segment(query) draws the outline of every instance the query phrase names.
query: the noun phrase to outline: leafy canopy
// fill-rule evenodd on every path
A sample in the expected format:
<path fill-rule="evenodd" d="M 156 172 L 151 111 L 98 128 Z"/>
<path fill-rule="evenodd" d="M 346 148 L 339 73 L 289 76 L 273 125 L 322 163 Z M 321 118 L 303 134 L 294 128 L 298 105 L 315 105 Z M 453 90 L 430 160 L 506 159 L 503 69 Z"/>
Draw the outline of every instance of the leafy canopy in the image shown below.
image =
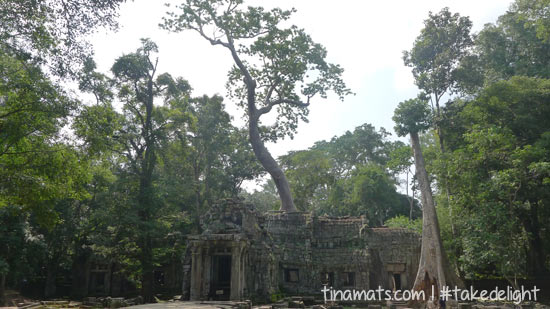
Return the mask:
<path fill-rule="evenodd" d="M 468 17 L 461 17 L 458 13 L 452 14 L 448 8 L 444 8 L 438 13 L 434 15 L 431 11 L 428 18 L 424 22 L 425 27 L 421 30 L 421 34 L 417 38 L 411 51 L 403 51 L 403 58 L 405 65 L 413 68 L 412 72 L 416 83 L 419 88 L 429 94 L 434 95 L 437 104 L 442 95 L 456 85 L 456 76 L 460 61 L 468 55 L 469 49 L 474 43 L 470 35 L 470 31 L 472 24 Z"/>
<path fill-rule="evenodd" d="M 396 124 L 394 128 L 398 136 L 405 136 L 410 133 L 418 133 L 427 130 L 431 125 L 431 113 L 430 108 L 427 102 L 421 98 L 414 98 L 401 102 L 396 109 L 392 118 Z"/>
<path fill-rule="evenodd" d="M 106 27 L 114 30 L 118 26 L 116 21 L 119 5 L 125 0 L 44 0 L 40 1 L 32 0 L 1 0 L 0 5 L 0 48 L 15 55 L 41 63 L 47 63 L 52 72 L 58 75 L 75 74 L 80 70 L 73 64 L 82 64 L 86 57 L 93 53 L 90 44 L 86 42 L 86 37 L 99 27 Z"/>
<path fill-rule="evenodd" d="M 257 119 L 262 115 L 268 113 L 276 106 L 277 112 L 275 123 L 268 130 L 264 130 L 264 136 L 274 139 L 295 134 L 299 119 L 307 122 L 308 107 L 312 98 L 316 96 L 326 98 L 328 91 L 333 91 L 341 100 L 346 95 L 351 93 L 341 78 L 343 69 L 337 65 L 329 63 L 325 60 L 327 53 L 324 47 L 314 41 L 301 29 L 295 26 L 281 28 L 279 24 L 289 19 L 294 10 L 282 10 L 278 8 L 267 11 L 261 7 L 253 7 L 241 8 L 243 0 L 216 0 L 210 1 L 188 0 L 177 8 L 181 11 L 177 13 L 169 13 L 162 26 L 166 29 L 177 32 L 190 29 L 196 31 L 213 45 L 220 45 L 229 49 L 236 64 L 229 73 L 229 79 L 227 85 L 230 97 L 234 98 L 243 107 L 248 107 L 248 116 Z M 254 106 L 248 106 L 251 98 Z"/>

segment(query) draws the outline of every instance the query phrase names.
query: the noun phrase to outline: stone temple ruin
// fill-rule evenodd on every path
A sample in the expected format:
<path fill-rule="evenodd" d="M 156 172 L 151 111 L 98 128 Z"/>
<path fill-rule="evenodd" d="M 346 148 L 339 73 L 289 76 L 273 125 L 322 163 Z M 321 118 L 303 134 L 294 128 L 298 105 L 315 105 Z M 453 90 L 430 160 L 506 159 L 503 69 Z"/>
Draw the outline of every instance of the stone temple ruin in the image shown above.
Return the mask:
<path fill-rule="evenodd" d="M 323 285 L 337 289 L 375 289 L 380 286 L 385 289 L 411 289 L 418 266 L 421 242 L 419 235 L 406 229 L 382 228 L 367 228 L 365 217 L 329 217 L 300 212 L 293 213 L 271 212 L 266 215 L 256 212 L 253 206 L 234 200 L 225 200 L 212 208 L 202 219 L 203 233 L 188 237 L 188 252 L 184 265 L 183 297 L 193 300 L 218 300 L 269 299 L 271 295 L 282 293 L 308 295 L 320 295 Z"/>

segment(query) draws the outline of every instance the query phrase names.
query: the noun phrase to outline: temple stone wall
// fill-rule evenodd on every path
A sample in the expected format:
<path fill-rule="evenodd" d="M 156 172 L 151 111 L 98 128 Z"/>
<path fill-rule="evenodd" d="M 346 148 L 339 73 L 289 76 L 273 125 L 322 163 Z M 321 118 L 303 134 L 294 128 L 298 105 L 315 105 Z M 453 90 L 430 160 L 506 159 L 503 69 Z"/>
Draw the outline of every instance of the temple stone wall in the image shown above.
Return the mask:
<path fill-rule="evenodd" d="M 300 212 L 292 213 L 274 212 L 264 215 L 255 212 L 254 207 L 234 200 L 227 200 L 214 206 L 202 222 L 204 230 L 203 234 L 189 236 L 189 249 L 192 254 L 184 268 L 191 274 L 185 277 L 183 293 L 193 300 L 216 299 L 268 298 L 275 293 L 296 294 L 319 294 L 324 285 L 339 289 L 374 289 L 380 286 L 388 289 L 399 288 L 403 289 L 411 287 L 416 273 L 420 250 L 420 235 L 405 229 L 367 228 L 364 217 L 320 217 Z M 216 286 L 216 267 L 212 266 L 216 255 L 231 256 L 231 281 L 230 292 Z"/>

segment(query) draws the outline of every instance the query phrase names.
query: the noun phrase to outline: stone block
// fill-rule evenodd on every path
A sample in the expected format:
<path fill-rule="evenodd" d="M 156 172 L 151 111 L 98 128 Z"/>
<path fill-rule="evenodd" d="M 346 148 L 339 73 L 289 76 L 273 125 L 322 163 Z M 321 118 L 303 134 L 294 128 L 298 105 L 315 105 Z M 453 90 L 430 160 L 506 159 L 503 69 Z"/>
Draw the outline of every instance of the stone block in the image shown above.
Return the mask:
<path fill-rule="evenodd" d="M 288 308 L 305 308 L 303 301 L 299 300 L 290 300 L 288 303 Z"/>
<path fill-rule="evenodd" d="M 124 298 L 111 298 L 110 304 L 109 308 L 117 308 L 126 307 L 127 305 L 126 300 L 125 302 Z"/>
<path fill-rule="evenodd" d="M 233 307 L 236 309 L 249 309 L 251 308 L 251 304 L 248 302 L 238 302 L 233 305 Z"/>

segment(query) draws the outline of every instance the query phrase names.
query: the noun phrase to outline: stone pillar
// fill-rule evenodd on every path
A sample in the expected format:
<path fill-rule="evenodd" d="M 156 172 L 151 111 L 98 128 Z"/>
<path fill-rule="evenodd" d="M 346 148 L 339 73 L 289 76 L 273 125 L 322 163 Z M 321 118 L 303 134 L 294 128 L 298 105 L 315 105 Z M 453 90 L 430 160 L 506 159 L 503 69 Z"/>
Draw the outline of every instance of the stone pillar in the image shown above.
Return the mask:
<path fill-rule="evenodd" d="M 202 248 L 197 246 L 193 245 L 192 252 L 192 263 L 190 289 L 190 300 L 200 300 L 202 295 L 203 277 L 203 255 Z"/>
<path fill-rule="evenodd" d="M 244 297 L 245 279 L 245 254 L 246 242 L 242 241 L 237 241 L 232 244 L 232 258 L 231 281 L 230 296 L 230 300 L 240 300 Z"/>
<path fill-rule="evenodd" d="M 242 294 L 241 280 L 241 249 L 240 242 L 236 242 L 232 244 L 231 252 L 232 250 L 231 271 L 231 275 L 230 296 L 230 300 L 240 300 Z"/>

